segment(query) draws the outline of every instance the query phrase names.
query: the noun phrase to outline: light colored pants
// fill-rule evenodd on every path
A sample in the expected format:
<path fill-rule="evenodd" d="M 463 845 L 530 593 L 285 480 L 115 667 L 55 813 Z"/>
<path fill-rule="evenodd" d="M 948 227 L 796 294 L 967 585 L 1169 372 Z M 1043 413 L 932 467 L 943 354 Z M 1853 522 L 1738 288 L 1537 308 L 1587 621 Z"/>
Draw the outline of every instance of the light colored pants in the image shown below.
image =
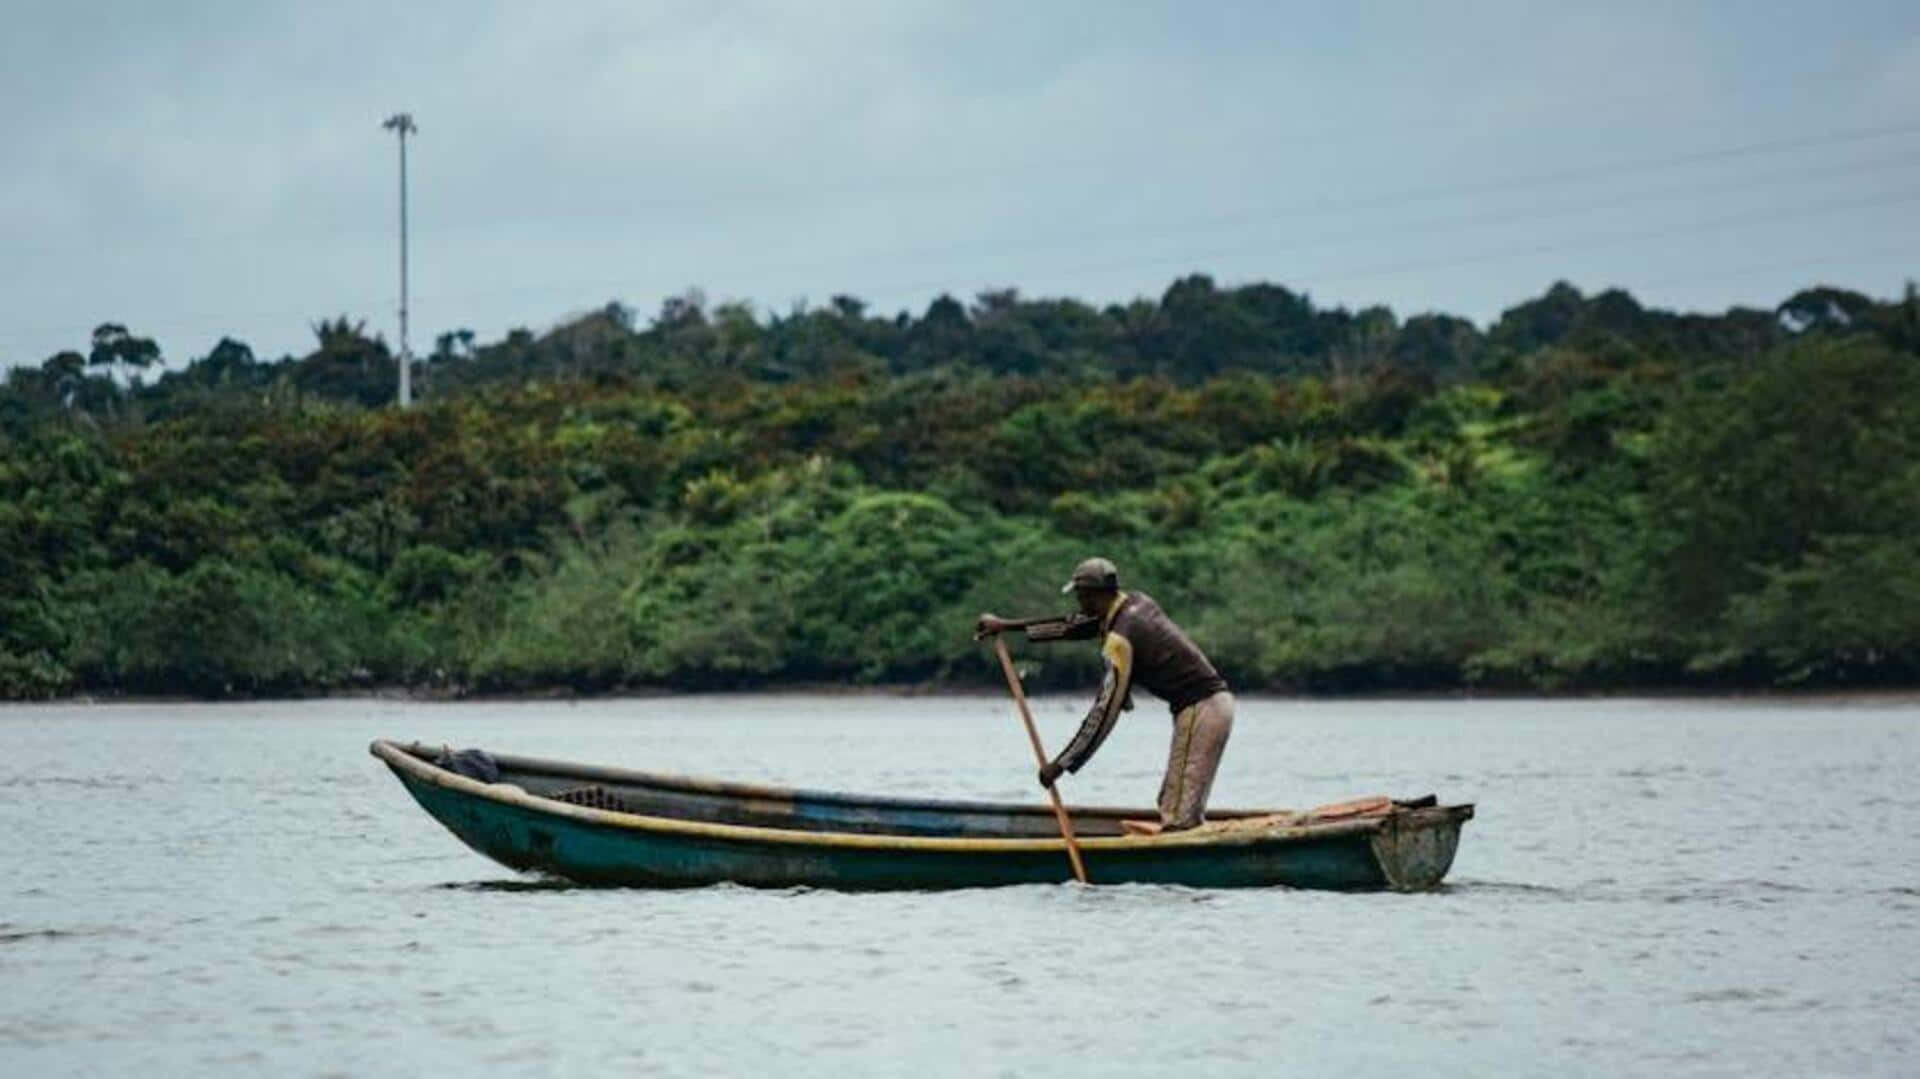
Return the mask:
<path fill-rule="evenodd" d="M 1166 830 L 1182 830 L 1197 826 L 1204 821 L 1204 810 L 1233 722 L 1236 701 L 1230 692 L 1223 691 L 1185 708 L 1174 717 L 1171 750 L 1158 802 L 1162 826 Z"/>

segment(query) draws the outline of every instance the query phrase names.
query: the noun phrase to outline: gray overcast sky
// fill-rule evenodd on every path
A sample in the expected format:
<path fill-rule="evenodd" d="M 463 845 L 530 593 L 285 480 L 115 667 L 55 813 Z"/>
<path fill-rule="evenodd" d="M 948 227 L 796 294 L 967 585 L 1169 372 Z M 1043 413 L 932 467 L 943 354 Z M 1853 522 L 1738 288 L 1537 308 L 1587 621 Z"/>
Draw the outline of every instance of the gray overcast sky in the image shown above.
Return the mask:
<path fill-rule="evenodd" d="M 382 118 L 413 111 L 415 347 L 463 325 L 489 338 L 619 298 L 650 315 L 664 295 L 692 286 L 773 309 L 851 292 L 888 311 L 999 285 L 1101 301 L 1159 292 L 1181 272 L 1286 283 L 1328 303 L 1456 312 L 1483 321 L 1561 277 L 1688 309 L 1771 303 L 1816 280 L 1891 296 L 1920 260 L 1920 6 L 1909 0 L 1808 3 L 912 3 L 278 3 L 11 3 L 0 24 L 0 363 L 37 362 L 111 318 L 157 338 L 176 364 L 231 333 L 267 356 L 307 349 L 312 319 L 345 312 L 394 337 L 395 152 Z"/>

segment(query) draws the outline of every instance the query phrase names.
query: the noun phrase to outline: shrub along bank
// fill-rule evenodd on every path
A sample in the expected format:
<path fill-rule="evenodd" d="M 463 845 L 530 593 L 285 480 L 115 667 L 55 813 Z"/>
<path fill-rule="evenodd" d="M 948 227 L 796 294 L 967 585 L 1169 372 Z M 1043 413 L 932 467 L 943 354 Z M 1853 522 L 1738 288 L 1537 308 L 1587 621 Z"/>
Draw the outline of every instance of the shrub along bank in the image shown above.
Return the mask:
<path fill-rule="evenodd" d="M 969 629 L 974 614 L 1057 610 L 1057 583 L 1080 556 L 1106 554 L 1200 638 L 1237 687 L 1302 690 L 1911 684 L 1920 673 L 1920 380 L 1913 304 L 1809 292 L 1771 313 L 1676 317 L 1555 290 L 1482 333 L 1465 323 L 1301 310 L 1269 326 L 1245 312 L 1277 301 L 1217 289 L 1196 300 L 1190 278 L 1147 311 L 989 296 L 973 307 L 878 319 L 853 302 L 767 322 L 683 299 L 642 330 L 613 312 L 475 349 L 450 336 L 422 374 L 430 400 L 408 413 L 378 406 L 385 349 L 343 322 L 324 325 L 315 355 L 259 364 L 232 343 L 148 386 L 60 357 L 16 372 L 0 395 L 0 693 L 19 698 L 80 690 L 255 695 L 402 682 L 457 690 L 993 682 Z M 1092 674 L 1093 650 L 1064 646 L 1035 655 L 1035 682 L 1059 686 Z"/>

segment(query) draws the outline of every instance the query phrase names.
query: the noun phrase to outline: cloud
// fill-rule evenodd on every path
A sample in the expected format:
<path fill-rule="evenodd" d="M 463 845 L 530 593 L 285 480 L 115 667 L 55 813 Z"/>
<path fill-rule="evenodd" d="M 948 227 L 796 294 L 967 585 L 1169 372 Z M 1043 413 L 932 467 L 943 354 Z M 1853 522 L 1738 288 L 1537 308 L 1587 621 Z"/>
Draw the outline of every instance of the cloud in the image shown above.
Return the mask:
<path fill-rule="evenodd" d="M 1848 25 L 1770 18 L 1742 4 L 1541 8 L 1537 5 L 941 4 L 937 3 L 560 3 L 54 5 L 15 16 L 0 47 L 0 95 L 26 106 L 1 111 L 0 362 L 35 362 L 110 317 L 157 336 L 177 359 L 233 332 L 268 354 L 304 348 L 310 320 L 341 312 L 392 325 L 394 149 L 379 120 L 408 108 L 422 129 L 414 147 L 416 325 L 422 337 L 463 324 L 490 335 L 619 296 L 645 309 L 689 283 L 772 306 L 849 291 L 912 307 L 939 291 L 1003 285 L 1105 298 L 1155 292 L 1184 269 L 1285 280 L 1341 302 L 1448 308 L 1484 319 L 1557 278 L 1625 284 L 1835 252 L 1865 233 L 1918 224 L 1911 208 L 1804 230 L 1757 231 L 1720 242 L 1485 262 L 1342 282 L 1355 267 L 1443 260 L 1503 242 L 1696 220 L 1715 210 L 1714 183 L 1741 168 L 1693 169 L 1701 195 L 1460 235 L 1395 227 L 1438 215 L 1499 217 L 1551 197 L 1598 200 L 1623 184 L 1502 192 L 1317 214 L 1308 209 L 1390 192 L 1437 190 L 1849 125 L 1867 99 L 1879 121 L 1915 120 L 1920 22 L 1899 4 L 1860 9 Z M 1791 282 L 1782 274 L 1669 288 L 1653 300 L 1709 306 Z M 1776 194 L 1834 199 L 1899 176 L 1863 167 L 1862 174 Z M 1890 275 L 1883 262 L 1838 275 L 1864 286 Z M 1307 248 L 1301 238 L 1333 231 L 1356 237 L 1344 246 Z M 1849 147 L 1781 159 L 1846 163 Z"/>

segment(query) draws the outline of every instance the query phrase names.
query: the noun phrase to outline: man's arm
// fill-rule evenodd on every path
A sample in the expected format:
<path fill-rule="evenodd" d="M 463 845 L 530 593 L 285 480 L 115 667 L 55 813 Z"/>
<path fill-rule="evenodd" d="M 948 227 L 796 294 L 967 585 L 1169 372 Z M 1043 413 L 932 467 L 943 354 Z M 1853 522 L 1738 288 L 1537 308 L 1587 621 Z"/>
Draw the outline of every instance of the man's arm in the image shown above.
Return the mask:
<path fill-rule="evenodd" d="M 1035 643 L 1049 643 L 1059 641 L 1093 640 L 1098 638 L 1100 631 L 1100 619 L 1095 616 L 1078 613 L 1060 617 L 1033 620 L 1023 627 L 1028 641 Z"/>
<path fill-rule="evenodd" d="M 1039 643 L 1074 640 L 1091 640 L 1098 638 L 1100 620 L 1095 616 L 1080 614 L 1061 616 L 1044 616 L 1022 619 L 1003 619 L 990 614 L 982 614 L 976 622 L 975 633 L 976 640 L 1004 632 L 1015 630 L 1023 631 L 1030 642 Z"/>
<path fill-rule="evenodd" d="M 1132 678 L 1133 656 L 1131 641 L 1117 633 L 1109 633 L 1103 643 L 1104 673 L 1101 691 L 1074 737 L 1047 770 L 1057 775 L 1060 771 L 1077 772 L 1094 754 L 1110 733 L 1123 709 L 1127 707 Z"/>

